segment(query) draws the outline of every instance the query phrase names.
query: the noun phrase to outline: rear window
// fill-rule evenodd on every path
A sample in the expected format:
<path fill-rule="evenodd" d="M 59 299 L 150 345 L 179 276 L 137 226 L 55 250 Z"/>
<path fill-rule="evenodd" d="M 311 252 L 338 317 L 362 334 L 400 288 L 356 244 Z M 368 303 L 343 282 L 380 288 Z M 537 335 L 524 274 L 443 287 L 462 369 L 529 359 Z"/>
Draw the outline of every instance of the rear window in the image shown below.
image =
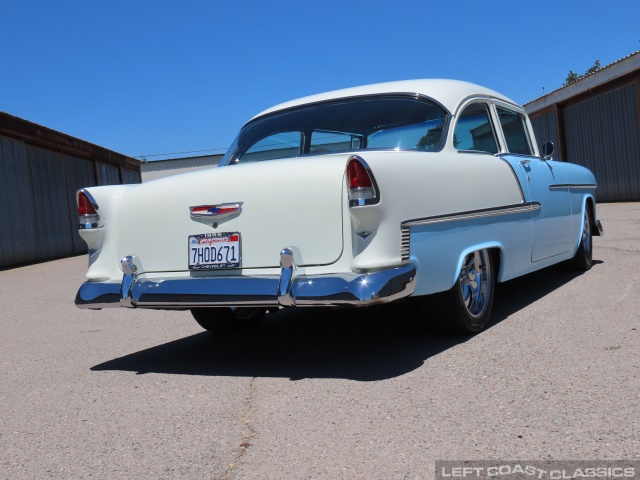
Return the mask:
<path fill-rule="evenodd" d="M 368 149 L 435 150 L 441 147 L 447 111 L 437 103 L 422 97 L 394 95 L 347 99 L 304 106 L 268 115 L 251 122 L 244 127 L 236 140 L 237 146 L 231 154 L 232 158 L 229 164 L 244 163 L 296 156 Z"/>

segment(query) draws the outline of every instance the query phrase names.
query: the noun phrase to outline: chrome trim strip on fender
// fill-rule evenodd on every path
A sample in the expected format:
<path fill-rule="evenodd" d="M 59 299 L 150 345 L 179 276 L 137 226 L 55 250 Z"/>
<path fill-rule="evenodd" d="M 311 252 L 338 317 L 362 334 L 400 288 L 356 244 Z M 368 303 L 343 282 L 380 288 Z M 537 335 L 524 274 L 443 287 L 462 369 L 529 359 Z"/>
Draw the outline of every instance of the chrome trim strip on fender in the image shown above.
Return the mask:
<path fill-rule="evenodd" d="M 500 207 L 476 210 L 435 216 L 408 220 L 401 223 L 401 226 L 413 226 L 430 224 L 473 219 L 504 215 L 516 214 L 535 211 L 541 208 L 540 202 L 529 202 L 518 205 L 512 205 Z"/>
<path fill-rule="evenodd" d="M 596 189 L 598 185 L 594 184 L 554 184 L 549 186 L 549 189 L 563 189 L 567 188 L 572 189 Z"/>

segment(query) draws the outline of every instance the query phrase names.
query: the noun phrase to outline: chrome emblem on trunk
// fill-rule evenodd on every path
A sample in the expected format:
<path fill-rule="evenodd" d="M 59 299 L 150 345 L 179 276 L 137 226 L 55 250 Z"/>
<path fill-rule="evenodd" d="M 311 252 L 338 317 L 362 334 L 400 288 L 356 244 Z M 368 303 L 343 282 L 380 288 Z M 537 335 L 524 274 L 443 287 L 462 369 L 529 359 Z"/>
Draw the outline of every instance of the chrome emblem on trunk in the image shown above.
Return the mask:
<path fill-rule="evenodd" d="M 230 202 L 232 203 L 227 203 L 215 205 L 208 205 L 190 206 L 189 209 L 191 218 L 196 221 L 209 220 L 216 223 L 226 218 L 239 215 L 242 211 L 243 202 Z"/>

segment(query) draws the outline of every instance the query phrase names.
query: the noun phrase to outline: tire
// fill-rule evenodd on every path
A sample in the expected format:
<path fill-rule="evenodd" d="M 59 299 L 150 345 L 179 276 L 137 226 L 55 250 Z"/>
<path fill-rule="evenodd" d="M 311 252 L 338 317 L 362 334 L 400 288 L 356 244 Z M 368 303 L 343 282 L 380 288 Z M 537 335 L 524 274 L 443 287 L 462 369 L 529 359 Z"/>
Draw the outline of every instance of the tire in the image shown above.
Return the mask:
<path fill-rule="evenodd" d="M 246 333 L 255 329 L 261 321 L 266 313 L 266 308 L 238 307 L 214 307 L 210 308 L 195 308 L 191 309 L 192 316 L 201 327 L 209 332 L 217 334 L 229 334 Z"/>
<path fill-rule="evenodd" d="M 438 331 L 451 333 L 464 334 L 478 333 L 484 329 L 490 317 L 493 304 L 496 279 L 493 256 L 488 249 L 482 249 L 469 254 L 464 258 L 461 270 L 453 287 L 448 291 L 418 299 L 422 313 L 431 317 L 430 325 Z"/>
<path fill-rule="evenodd" d="M 593 260 L 592 262 L 593 244 L 591 216 L 589 207 L 585 206 L 582 232 L 579 246 L 575 255 L 569 262 L 570 267 L 577 270 L 586 271 L 592 268 Z"/>

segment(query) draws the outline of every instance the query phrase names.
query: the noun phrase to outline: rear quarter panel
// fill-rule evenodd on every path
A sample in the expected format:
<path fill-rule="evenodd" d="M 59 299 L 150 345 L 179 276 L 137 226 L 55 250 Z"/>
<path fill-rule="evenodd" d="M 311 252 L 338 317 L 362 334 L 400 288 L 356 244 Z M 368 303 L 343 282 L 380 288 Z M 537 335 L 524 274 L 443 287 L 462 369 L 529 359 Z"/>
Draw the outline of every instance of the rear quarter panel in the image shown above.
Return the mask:
<path fill-rule="evenodd" d="M 393 265 L 400 262 L 399 241 L 402 222 L 513 205 L 520 205 L 524 202 L 519 184 L 509 165 L 493 155 L 477 154 L 406 152 L 379 152 L 362 152 L 362 158 L 370 165 L 380 190 L 380 205 L 351 208 L 354 228 L 364 225 L 375 232 L 366 242 L 356 242 L 354 265 L 356 269 L 374 268 Z M 530 212 L 516 215 L 410 226 L 411 261 L 418 266 L 416 296 L 446 290 L 453 285 L 463 256 L 466 252 L 481 248 L 496 247 L 502 251 L 504 272 L 500 274 L 507 277 L 526 269 L 530 263 L 531 241 Z"/>

